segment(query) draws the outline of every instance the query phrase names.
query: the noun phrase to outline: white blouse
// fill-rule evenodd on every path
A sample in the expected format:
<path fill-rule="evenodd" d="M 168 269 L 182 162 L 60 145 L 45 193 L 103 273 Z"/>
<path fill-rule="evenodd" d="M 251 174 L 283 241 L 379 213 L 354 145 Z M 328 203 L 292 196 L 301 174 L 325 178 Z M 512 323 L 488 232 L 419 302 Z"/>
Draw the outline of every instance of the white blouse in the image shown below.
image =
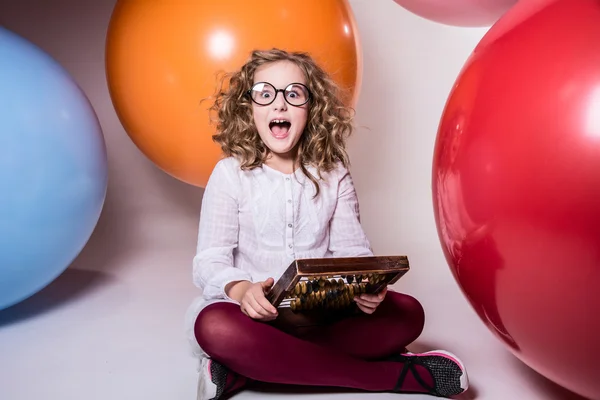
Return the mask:
<path fill-rule="evenodd" d="M 193 283 L 203 291 L 190 307 L 186 319 L 186 329 L 193 348 L 200 351 L 193 334 L 193 327 L 196 317 L 203 307 L 216 301 L 236 302 L 226 295 L 224 289 L 227 284 L 233 281 L 246 280 L 253 282 L 263 281 L 270 277 L 276 281 L 294 259 L 305 258 L 366 256 L 373 255 L 370 244 L 360 224 L 359 205 L 350 172 L 340 164 L 331 172 L 322 174 L 319 196 L 313 199 L 316 192 L 314 185 L 299 169 L 293 174 L 285 174 L 265 165 L 248 171 L 241 171 L 239 162 L 232 156 L 218 162 L 212 172 L 203 195 L 196 255 L 193 259 Z M 317 178 L 315 168 L 307 168 Z"/>

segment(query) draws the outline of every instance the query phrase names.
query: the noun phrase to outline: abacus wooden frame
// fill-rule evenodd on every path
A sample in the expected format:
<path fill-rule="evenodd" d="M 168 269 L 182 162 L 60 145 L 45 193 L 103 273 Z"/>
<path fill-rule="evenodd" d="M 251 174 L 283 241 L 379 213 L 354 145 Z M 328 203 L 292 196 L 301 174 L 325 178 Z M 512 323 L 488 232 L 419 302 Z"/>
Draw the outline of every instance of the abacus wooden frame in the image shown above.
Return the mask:
<path fill-rule="evenodd" d="M 379 282 L 372 287 L 371 293 L 378 293 L 385 286 L 392 285 L 407 273 L 410 269 L 408 257 L 404 255 L 390 256 L 348 257 L 340 257 L 304 259 L 297 259 L 291 263 L 266 296 L 269 301 L 273 306 L 278 307 L 299 281 L 304 277 L 310 277 L 344 275 L 387 274 L 387 279 Z"/>

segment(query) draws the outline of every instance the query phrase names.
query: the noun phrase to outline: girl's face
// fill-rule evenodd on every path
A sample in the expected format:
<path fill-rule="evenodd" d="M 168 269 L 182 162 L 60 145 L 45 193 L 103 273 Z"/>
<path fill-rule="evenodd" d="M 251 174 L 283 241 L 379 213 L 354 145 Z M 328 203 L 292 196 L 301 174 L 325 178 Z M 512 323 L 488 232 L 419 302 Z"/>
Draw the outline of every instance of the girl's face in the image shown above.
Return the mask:
<path fill-rule="evenodd" d="M 308 110 L 308 92 L 304 86 L 291 84 L 306 84 L 306 79 L 302 70 L 294 63 L 287 61 L 278 61 L 261 66 L 255 71 L 252 94 L 253 100 L 253 116 L 255 125 L 262 140 L 271 152 L 271 156 L 267 164 L 282 165 L 293 160 L 296 153 L 296 149 L 307 122 Z M 285 96 L 289 102 L 285 101 Z"/>

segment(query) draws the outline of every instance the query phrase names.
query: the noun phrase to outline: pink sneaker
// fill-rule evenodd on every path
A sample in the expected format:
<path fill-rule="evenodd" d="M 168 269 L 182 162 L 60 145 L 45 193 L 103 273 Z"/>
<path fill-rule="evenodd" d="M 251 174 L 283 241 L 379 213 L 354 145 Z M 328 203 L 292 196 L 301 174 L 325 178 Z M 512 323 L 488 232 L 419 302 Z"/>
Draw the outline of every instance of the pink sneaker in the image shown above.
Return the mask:
<path fill-rule="evenodd" d="M 412 373 L 416 381 L 431 395 L 439 397 L 449 397 L 457 395 L 467 390 L 469 385 L 467 373 L 463 363 L 454 355 L 446 351 L 438 350 L 421 353 L 407 353 L 391 357 L 390 360 L 404 363 L 404 365 L 396 386 L 395 391 L 399 391 L 408 372 Z M 431 376 L 429 377 L 421 377 L 415 366 L 422 366 Z M 432 385 L 427 383 L 432 381 Z"/>
<path fill-rule="evenodd" d="M 201 368 L 199 374 L 197 400 L 218 400 L 225 394 L 241 388 L 246 383 L 247 379 L 231 371 L 226 367 L 219 363 L 209 358 L 203 358 L 201 362 Z"/>

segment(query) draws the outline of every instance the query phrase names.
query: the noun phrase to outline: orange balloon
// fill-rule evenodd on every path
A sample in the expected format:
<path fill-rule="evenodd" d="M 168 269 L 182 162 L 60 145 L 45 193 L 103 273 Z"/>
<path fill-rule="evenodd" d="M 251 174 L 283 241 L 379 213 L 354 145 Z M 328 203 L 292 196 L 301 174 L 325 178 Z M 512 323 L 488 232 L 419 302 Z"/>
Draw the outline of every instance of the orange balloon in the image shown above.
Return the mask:
<path fill-rule="evenodd" d="M 257 2 L 245 0 L 195 1 L 183 0 L 154 0 L 150 1 L 118 0 L 112 15 L 106 40 L 106 72 L 111 99 L 121 123 L 135 145 L 158 167 L 175 178 L 196 186 L 205 186 L 212 169 L 221 156 L 220 147 L 212 141 L 214 126 L 209 122 L 208 103 L 199 103 L 215 93 L 218 73 L 236 70 L 246 61 L 252 50 L 276 48 L 309 52 L 331 75 L 338 84 L 350 92 L 349 106 L 356 106 L 362 79 L 362 54 L 355 20 L 348 0 L 302 0 L 298 1 L 264 0 Z"/>

